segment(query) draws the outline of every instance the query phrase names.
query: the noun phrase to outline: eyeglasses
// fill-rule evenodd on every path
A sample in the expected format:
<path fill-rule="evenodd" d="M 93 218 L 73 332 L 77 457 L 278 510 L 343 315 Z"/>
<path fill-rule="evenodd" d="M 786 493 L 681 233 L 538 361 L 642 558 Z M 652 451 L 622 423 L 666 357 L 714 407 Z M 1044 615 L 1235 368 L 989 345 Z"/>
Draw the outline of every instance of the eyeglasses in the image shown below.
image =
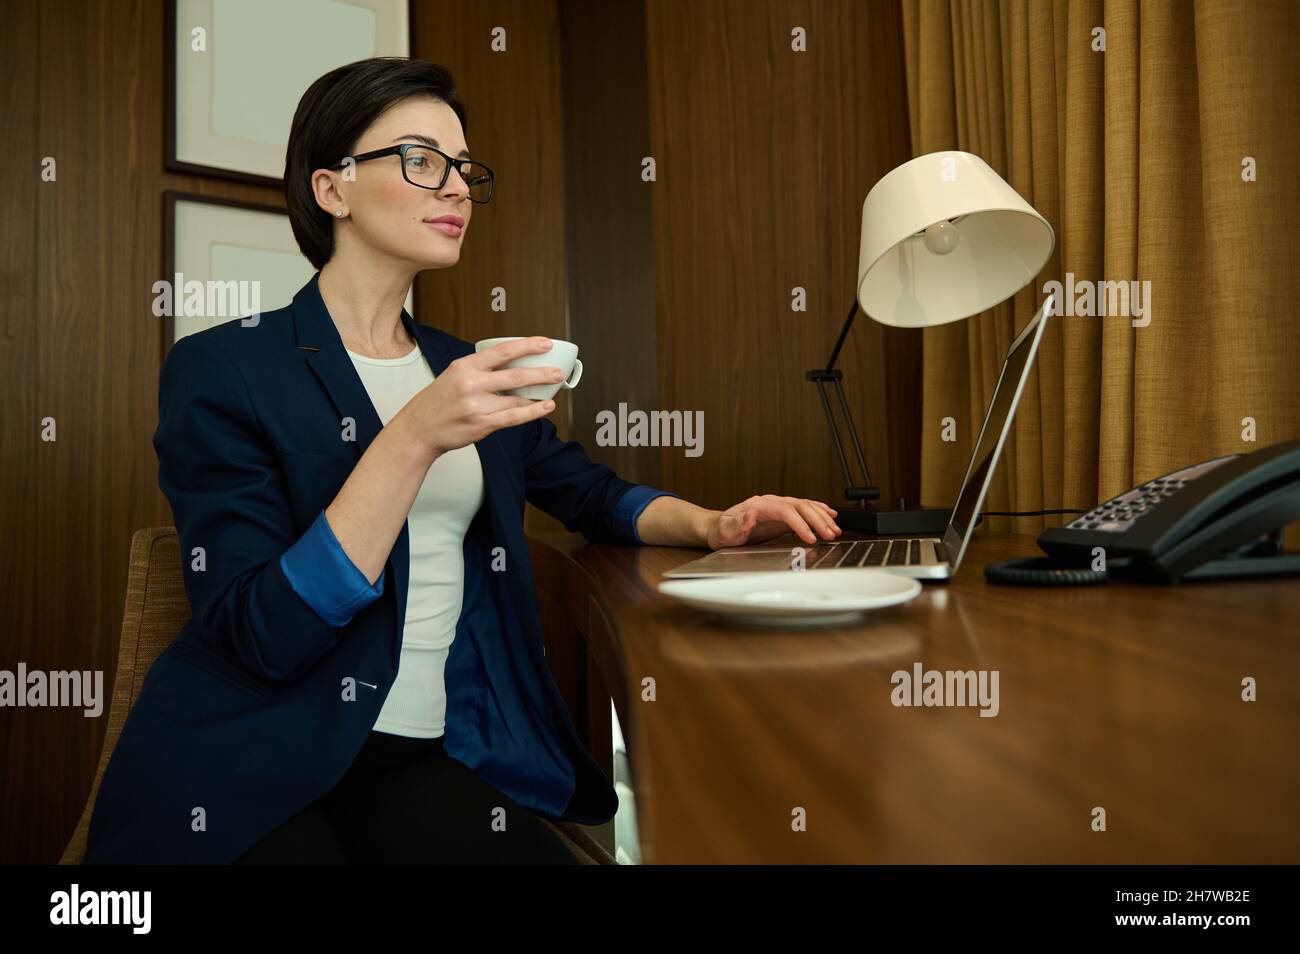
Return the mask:
<path fill-rule="evenodd" d="M 482 163 L 467 159 L 456 159 L 432 147 L 410 143 L 405 143 L 349 157 L 329 168 L 335 170 L 344 168 L 349 158 L 354 163 L 392 155 L 400 155 L 403 178 L 411 184 L 423 188 L 435 190 L 443 188 L 453 165 L 466 184 L 470 200 L 477 203 L 487 203 L 492 195 L 494 174 L 491 169 Z"/>

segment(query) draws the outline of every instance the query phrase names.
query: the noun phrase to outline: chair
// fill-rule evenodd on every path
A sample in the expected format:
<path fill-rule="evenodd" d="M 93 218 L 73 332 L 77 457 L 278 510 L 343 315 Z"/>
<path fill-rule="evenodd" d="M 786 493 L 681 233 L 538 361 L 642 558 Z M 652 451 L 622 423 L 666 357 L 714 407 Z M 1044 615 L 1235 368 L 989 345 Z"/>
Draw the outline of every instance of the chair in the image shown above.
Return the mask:
<path fill-rule="evenodd" d="M 79 864 L 84 857 L 91 816 L 102 778 L 129 712 L 138 695 L 141 684 L 154 660 L 174 639 L 191 614 L 182 580 L 179 538 L 174 527 L 157 527 L 138 530 L 132 539 L 125 606 L 116 677 L 99 764 L 85 808 L 59 864 Z M 556 833 L 581 864 L 617 864 L 614 858 L 577 823 L 542 818 Z"/>

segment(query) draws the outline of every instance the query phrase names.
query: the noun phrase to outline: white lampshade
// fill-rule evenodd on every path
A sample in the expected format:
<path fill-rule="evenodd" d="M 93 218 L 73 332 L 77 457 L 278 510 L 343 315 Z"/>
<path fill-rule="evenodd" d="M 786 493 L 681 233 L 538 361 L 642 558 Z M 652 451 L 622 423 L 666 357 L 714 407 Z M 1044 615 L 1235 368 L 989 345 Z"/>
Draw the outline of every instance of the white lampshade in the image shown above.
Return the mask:
<path fill-rule="evenodd" d="M 862 309 L 878 322 L 898 327 L 924 327 L 958 320 L 981 312 L 1009 298 L 1034 279 L 1051 255 L 1055 234 L 1049 223 L 982 159 L 969 153 L 950 150 L 917 157 L 892 170 L 875 184 L 864 201 L 858 275 L 858 299 Z"/>

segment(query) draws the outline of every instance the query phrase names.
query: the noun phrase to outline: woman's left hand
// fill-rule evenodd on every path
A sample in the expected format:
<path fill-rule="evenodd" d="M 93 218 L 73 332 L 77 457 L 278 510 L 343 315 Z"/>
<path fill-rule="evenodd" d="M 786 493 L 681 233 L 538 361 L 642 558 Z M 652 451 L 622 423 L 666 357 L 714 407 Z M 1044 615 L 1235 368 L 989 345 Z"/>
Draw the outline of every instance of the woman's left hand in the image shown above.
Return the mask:
<path fill-rule="evenodd" d="M 758 544 L 778 537 L 791 530 L 809 545 L 815 545 L 819 540 L 835 540 L 842 532 L 833 520 L 837 511 L 822 502 L 768 494 L 752 497 L 720 513 L 709 528 L 707 542 L 711 550 L 748 544 Z"/>

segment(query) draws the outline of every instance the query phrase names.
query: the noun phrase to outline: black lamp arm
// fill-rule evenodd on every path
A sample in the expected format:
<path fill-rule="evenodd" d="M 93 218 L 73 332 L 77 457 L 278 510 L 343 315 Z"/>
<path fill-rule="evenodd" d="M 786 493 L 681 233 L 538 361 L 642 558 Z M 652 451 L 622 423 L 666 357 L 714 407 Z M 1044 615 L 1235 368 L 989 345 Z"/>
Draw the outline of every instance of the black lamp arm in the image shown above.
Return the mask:
<path fill-rule="evenodd" d="M 858 310 L 859 305 L 856 296 L 825 368 L 806 371 L 806 379 L 816 382 L 819 395 L 832 435 L 845 480 L 845 494 L 848 499 L 857 502 L 859 508 L 865 509 L 868 501 L 878 500 L 881 492 L 872 482 L 853 419 L 842 386 L 842 373 L 834 367 Z M 842 416 L 851 441 L 855 458 L 863 476 L 864 484 L 855 485 L 832 408 L 824 389 L 828 382 L 833 384 Z"/>

